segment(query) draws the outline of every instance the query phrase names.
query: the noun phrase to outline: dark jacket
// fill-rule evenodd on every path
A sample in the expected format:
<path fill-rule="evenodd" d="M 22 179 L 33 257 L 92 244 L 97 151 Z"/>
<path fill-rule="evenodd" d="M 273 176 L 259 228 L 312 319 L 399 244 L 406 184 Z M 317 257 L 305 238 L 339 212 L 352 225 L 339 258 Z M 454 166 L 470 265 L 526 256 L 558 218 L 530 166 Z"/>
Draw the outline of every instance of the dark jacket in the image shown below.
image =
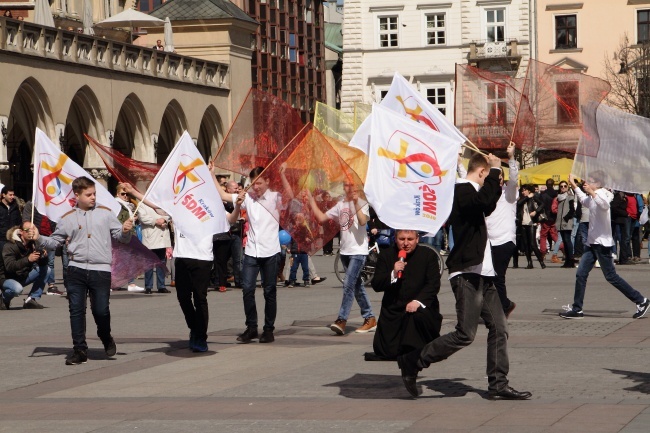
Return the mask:
<path fill-rule="evenodd" d="M 540 194 L 540 198 L 544 206 L 545 213 L 547 217 L 549 223 L 555 222 L 556 217 L 556 213 L 552 213 L 552 205 L 553 199 L 557 197 L 558 193 L 559 192 L 552 188 L 548 188 Z"/>
<path fill-rule="evenodd" d="M 0 287 L 6 279 L 12 279 L 24 285 L 31 270 L 34 264 L 28 261 L 28 256 L 35 250 L 34 243 L 30 242 L 25 246 L 20 239 L 19 233 L 15 230 L 10 230 L 7 234 L 7 238 L 8 242 L 4 245 L 2 252 L 2 259 L 0 262 Z M 41 266 L 48 261 L 47 256 L 40 258 L 38 262 Z"/>
<path fill-rule="evenodd" d="M 543 202 L 541 198 L 536 196 L 528 197 L 522 195 L 518 200 L 517 205 L 517 218 L 521 223 L 523 220 L 524 206 L 528 206 L 528 212 L 530 213 L 534 211 L 536 212 L 536 216 L 531 218 L 533 222 L 537 222 L 539 213 L 540 211 L 546 213 Z"/>
<path fill-rule="evenodd" d="M 611 222 L 615 224 L 626 224 L 628 216 L 627 209 L 627 199 L 625 193 L 620 191 L 614 191 L 614 197 L 610 205 L 611 218 Z"/>
<path fill-rule="evenodd" d="M 22 222 L 22 217 L 16 200 L 14 200 L 8 208 L 4 203 L 0 203 L 0 239 L 4 240 L 7 235 L 7 231 L 11 228 L 15 226 L 20 226 Z"/>
<path fill-rule="evenodd" d="M 448 257 L 446 263 L 450 273 L 461 271 L 466 268 L 477 265 L 483 262 L 484 254 L 487 241 L 487 229 L 485 221 L 485 217 L 492 213 L 501 194 L 499 179 L 500 170 L 491 169 L 485 180 L 483 187 L 477 192 L 473 185 L 465 182 L 456 184 L 455 189 L 452 210 L 448 221 L 452 228 L 454 240 L 454 246 Z"/>

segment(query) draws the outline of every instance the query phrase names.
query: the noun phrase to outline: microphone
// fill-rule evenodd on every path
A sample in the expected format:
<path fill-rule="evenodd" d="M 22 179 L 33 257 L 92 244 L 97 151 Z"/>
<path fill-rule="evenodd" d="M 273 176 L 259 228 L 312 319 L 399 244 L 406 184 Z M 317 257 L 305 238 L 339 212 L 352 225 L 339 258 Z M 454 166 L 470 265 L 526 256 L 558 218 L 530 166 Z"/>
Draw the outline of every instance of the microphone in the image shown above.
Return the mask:
<path fill-rule="evenodd" d="M 404 262 L 407 255 L 405 251 L 404 250 L 400 250 L 398 253 L 399 261 L 403 263 Z M 397 278 L 400 279 L 402 278 L 403 271 L 399 270 L 397 274 Z"/>

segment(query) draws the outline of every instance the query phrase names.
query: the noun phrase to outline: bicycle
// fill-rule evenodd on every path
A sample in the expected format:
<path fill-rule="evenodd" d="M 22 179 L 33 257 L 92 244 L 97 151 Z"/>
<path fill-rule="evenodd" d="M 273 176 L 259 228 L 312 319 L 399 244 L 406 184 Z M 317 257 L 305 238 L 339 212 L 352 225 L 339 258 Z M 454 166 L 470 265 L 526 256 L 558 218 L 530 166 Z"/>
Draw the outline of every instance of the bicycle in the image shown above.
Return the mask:
<path fill-rule="evenodd" d="M 364 285 L 369 286 L 373 278 L 379 253 L 378 244 L 374 243 L 368 250 L 368 256 L 361 272 L 361 278 Z M 345 276 L 346 269 L 340 258 L 340 249 L 336 255 L 334 263 L 334 271 L 337 278 L 342 284 Z M 440 276 L 442 277 L 445 267 L 444 261 L 441 255 L 431 246 L 425 243 L 419 243 L 418 246 L 427 248 L 433 251 L 438 261 L 440 272 Z"/>

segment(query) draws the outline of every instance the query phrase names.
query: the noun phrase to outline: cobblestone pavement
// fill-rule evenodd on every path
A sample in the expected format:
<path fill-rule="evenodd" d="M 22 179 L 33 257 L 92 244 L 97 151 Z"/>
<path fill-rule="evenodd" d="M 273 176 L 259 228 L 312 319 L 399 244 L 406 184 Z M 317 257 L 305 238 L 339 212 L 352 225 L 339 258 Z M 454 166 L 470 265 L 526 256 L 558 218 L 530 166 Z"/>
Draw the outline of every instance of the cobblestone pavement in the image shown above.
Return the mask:
<path fill-rule="evenodd" d="M 244 327 L 241 291 L 210 292 L 209 352 L 195 355 L 186 348 L 188 331 L 174 295 L 114 292 L 111 298 L 112 325 L 119 352 L 114 359 L 106 359 L 92 319 L 88 316 L 89 362 L 80 366 L 66 366 L 63 361 L 71 346 L 66 299 L 54 296 L 43 296 L 44 310 L 21 310 L 21 300 L 14 300 L 11 311 L 0 311 L 0 360 L 3 366 L 0 382 L 1 432 L 181 432 L 201 430 L 223 432 L 339 432 L 343 431 L 404 432 L 650 432 L 650 319 L 631 320 L 635 306 L 608 284 L 596 268 L 588 283 L 584 320 L 561 320 L 556 314 L 572 300 L 575 271 L 550 264 L 546 270 L 508 269 L 508 288 L 517 307 L 510 319 L 510 378 L 513 388 L 533 391 L 533 399 L 525 402 L 490 401 L 486 400 L 485 353 L 486 331 L 481 329 L 473 345 L 422 372 L 419 382 L 425 390 L 421 398 L 413 401 L 404 389 L 395 362 L 364 362 L 362 353 L 372 350 L 372 334 L 356 334 L 352 331 L 363 322 L 355 305 L 346 335 L 335 337 L 326 325 L 336 318 L 342 290 L 332 271 L 333 257 L 313 257 L 320 274 L 328 280 L 308 288 L 279 288 L 276 339 L 274 344 L 236 344 L 235 337 Z M 647 296 L 650 265 L 620 266 L 620 274 Z M 444 333 L 454 328 L 453 297 L 445 273 L 440 296 Z M 373 292 L 369 295 L 378 314 L 381 296 Z M 264 303 L 258 292 L 258 307 Z"/>

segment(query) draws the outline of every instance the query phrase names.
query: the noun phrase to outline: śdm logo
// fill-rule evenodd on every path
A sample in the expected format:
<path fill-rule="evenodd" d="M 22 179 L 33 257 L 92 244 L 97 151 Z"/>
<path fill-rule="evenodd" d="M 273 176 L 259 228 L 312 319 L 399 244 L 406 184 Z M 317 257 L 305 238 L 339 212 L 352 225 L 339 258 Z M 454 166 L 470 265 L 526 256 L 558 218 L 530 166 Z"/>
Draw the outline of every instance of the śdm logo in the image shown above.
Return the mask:
<path fill-rule="evenodd" d="M 436 191 L 432 187 L 441 183 L 448 170 L 441 170 L 435 153 L 428 145 L 414 137 L 402 131 L 395 131 L 388 141 L 387 147 L 378 149 L 378 156 L 387 158 L 394 161 L 393 177 L 405 183 L 414 184 L 421 184 L 417 193 L 413 195 L 415 215 L 420 215 L 427 218 L 436 219 L 437 201 Z"/>
<path fill-rule="evenodd" d="M 61 154 L 58 158 L 56 164 L 51 165 L 44 160 L 41 161 L 40 168 L 42 172 L 40 179 L 40 190 L 44 197 L 46 206 L 52 205 L 57 206 L 65 202 L 72 192 L 72 188 L 64 188 L 64 185 L 71 185 L 73 178 L 63 174 L 63 168 L 68 158 L 65 154 Z M 46 172 L 48 174 L 42 175 Z"/>
<path fill-rule="evenodd" d="M 195 199 L 191 191 L 206 183 L 196 171 L 195 169 L 205 164 L 200 158 L 192 159 L 187 155 L 182 155 L 177 169 L 174 176 L 174 181 L 173 190 L 175 195 L 174 200 L 174 205 L 179 203 L 188 210 L 202 222 L 208 219 L 214 215 L 204 202 L 203 198 Z M 184 164 L 183 160 L 190 160 Z"/>
<path fill-rule="evenodd" d="M 415 103 L 415 108 L 411 108 L 407 107 L 407 101 L 413 97 L 409 97 L 404 100 L 401 96 L 397 96 L 396 98 L 402 106 L 407 116 L 416 122 L 423 123 L 435 131 L 439 132 L 438 128 L 431 117 L 424 113 L 422 108 L 419 104 Z"/>

